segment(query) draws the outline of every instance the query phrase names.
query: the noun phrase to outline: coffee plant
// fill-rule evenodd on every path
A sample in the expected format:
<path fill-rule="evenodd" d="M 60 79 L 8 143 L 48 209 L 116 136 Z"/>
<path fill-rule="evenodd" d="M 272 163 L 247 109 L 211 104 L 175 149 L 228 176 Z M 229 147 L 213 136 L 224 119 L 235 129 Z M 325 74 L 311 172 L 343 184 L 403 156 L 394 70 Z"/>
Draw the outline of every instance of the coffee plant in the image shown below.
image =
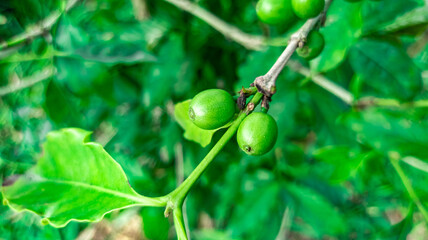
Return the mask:
<path fill-rule="evenodd" d="M 428 93 L 428 6 L 426 0 L 301 0 L 209 1 L 169 0 L 48 1 L 12 0 L 0 3 L 0 140 L 1 198 L 0 239 L 330 239 L 428 239 Z"/>

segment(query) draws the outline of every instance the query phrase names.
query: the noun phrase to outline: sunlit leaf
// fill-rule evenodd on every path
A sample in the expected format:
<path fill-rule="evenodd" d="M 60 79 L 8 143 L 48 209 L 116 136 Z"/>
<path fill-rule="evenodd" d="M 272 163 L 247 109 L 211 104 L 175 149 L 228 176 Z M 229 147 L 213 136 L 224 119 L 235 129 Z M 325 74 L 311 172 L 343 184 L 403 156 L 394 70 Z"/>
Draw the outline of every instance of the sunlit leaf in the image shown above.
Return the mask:
<path fill-rule="evenodd" d="M 17 179 L 3 183 L 2 193 L 5 201 L 9 206 L 17 210 L 28 210 L 44 217 L 41 222 L 58 227 L 64 227 L 70 220 L 83 221 L 99 221 L 105 214 L 114 210 L 137 205 L 144 206 L 162 206 L 161 201 L 139 195 L 131 188 L 121 166 L 111 158 L 99 144 L 88 141 L 90 133 L 79 129 L 63 129 L 49 134 L 44 145 L 44 154 L 39 160 L 36 166 Z"/>

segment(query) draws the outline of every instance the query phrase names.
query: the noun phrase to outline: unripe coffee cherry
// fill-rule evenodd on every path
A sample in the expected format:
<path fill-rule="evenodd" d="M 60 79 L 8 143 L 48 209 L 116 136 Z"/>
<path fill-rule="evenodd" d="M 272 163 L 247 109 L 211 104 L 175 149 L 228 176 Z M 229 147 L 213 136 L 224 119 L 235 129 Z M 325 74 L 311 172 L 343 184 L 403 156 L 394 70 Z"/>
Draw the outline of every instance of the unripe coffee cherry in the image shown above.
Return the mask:
<path fill-rule="evenodd" d="M 312 31 L 307 35 L 307 40 L 305 44 L 302 48 L 299 48 L 296 50 L 297 54 L 307 60 L 311 60 L 319 55 L 322 51 L 324 47 L 325 43 L 323 35 L 320 32 L 316 31 Z"/>
<path fill-rule="evenodd" d="M 230 121 L 233 117 L 235 113 L 236 108 L 235 103 L 231 95 L 227 92 L 223 90 L 219 89 L 210 89 L 201 92 L 196 95 L 192 100 L 189 107 L 189 117 L 195 125 L 202 129 L 211 130 L 216 129 L 223 126 Z"/>
<path fill-rule="evenodd" d="M 271 116 L 265 113 L 257 112 L 251 114 L 243 120 L 239 127 L 237 134 L 237 141 L 240 148 L 247 154 L 257 156 L 262 155 L 268 152 L 272 149 L 275 144 L 277 138 L 278 130 L 276 122 Z"/>
<path fill-rule="evenodd" d="M 292 7 L 295 13 L 299 18 L 306 19 L 312 18 L 317 16 L 321 13 L 324 8 L 325 2 L 325 0 L 292 0 L 291 3 L 292 3 Z"/>
<path fill-rule="evenodd" d="M 256 6 L 256 11 L 259 18 L 262 22 L 273 25 L 280 24 L 285 25 L 290 24 L 296 20 L 296 16 L 293 11 L 291 5 L 291 0 L 259 0 Z"/>

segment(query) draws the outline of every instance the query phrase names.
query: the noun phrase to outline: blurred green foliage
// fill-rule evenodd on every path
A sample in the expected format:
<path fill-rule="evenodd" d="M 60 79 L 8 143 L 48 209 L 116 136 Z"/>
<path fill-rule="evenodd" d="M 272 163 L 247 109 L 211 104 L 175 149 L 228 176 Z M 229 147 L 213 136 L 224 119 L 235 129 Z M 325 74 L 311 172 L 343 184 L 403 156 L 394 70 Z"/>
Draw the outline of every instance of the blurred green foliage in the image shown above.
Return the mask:
<path fill-rule="evenodd" d="M 133 0 L 82 1 L 65 13 L 66 2 L 58 0 L 13 0 L 0 2 L 0 40 L 5 41 L 20 33 L 33 31 L 36 25 L 56 11 L 62 15 L 49 31 L 9 49 L 0 51 L 0 88 L 22 81 L 33 81 L 38 77 L 45 79 L 29 87 L 0 97 L 0 168 L 3 179 L 26 172 L 41 154 L 41 145 L 49 131 L 67 127 L 75 127 L 94 131 L 93 140 L 102 144 L 106 150 L 123 167 L 131 185 L 137 192 L 149 196 L 161 196 L 173 190 L 176 185 L 176 159 L 183 159 L 183 172 L 187 177 L 224 131 L 219 130 L 205 148 L 183 136 L 183 131 L 174 117 L 174 104 L 189 99 L 202 90 L 212 88 L 221 88 L 233 93 L 267 71 L 282 51 L 280 47 L 268 47 L 260 51 L 250 51 L 228 39 L 199 19 L 164 1 Z M 428 112 L 426 107 L 370 107 L 366 109 L 351 108 L 323 89 L 291 70 L 285 68 L 278 81 L 269 112 L 278 123 L 279 134 L 275 149 L 263 157 L 250 157 L 241 152 L 235 141 L 231 141 L 217 157 L 190 193 L 186 202 L 189 227 L 193 239 L 276 239 L 282 223 L 286 223 L 280 239 L 349 239 L 407 239 L 427 239 L 428 233 L 423 218 L 388 159 L 389 153 L 393 152 L 426 164 L 428 160 Z M 426 100 L 428 84 L 427 6 L 425 0 L 364 1 L 357 3 L 335 0 L 328 14 L 326 26 L 320 30 L 326 38 L 326 46 L 322 54 L 309 64 L 298 58 L 292 58 L 312 70 L 319 72 L 359 97 L 371 96 L 408 102 Z M 112 239 L 122 234 L 126 211 L 114 212 L 107 216 L 106 224 L 113 230 L 101 232 L 101 224 L 72 223 L 61 229 L 41 225 L 39 217 L 29 213 L 17 213 L 4 206 L 0 206 L 0 239 L 74 239 L 95 230 L 101 238 Z M 268 27 L 257 20 L 254 1 L 213 1 L 201 0 L 196 3 L 246 32 L 261 35 L 286 36 L 299 26 Z M 163 239 L 174 238 L 171 221 L 163 218 L 161 209 L 145 208 L 135 213 L 144 221 L 133 238 Z M 427 172 L 400 162 L 422 204 L 428 207 Z M 47 76 L 44 70 L 54 68 L 56 73 Z"/>

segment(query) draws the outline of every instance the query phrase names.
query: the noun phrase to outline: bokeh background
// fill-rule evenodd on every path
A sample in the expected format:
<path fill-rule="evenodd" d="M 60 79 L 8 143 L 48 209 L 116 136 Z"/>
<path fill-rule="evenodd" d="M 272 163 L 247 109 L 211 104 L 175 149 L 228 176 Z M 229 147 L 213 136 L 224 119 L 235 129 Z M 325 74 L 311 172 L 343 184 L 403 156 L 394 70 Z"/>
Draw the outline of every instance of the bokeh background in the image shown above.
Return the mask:
<path fill-rule="evenodd" d="M 269 112 L 277 121 L 280 135 L 273 151 L 261 157 L 251 157 L 244 154 L 233 139 L 217 157 L 189 194 L 186 204 L 187 220 L 192 239 L 404 239 L 428 239 L 426 223 L 390 162 L 391 153 L 398 153 L 402 160 L 401 165 L 423 206 L 427 206 L 428 116 L 427 100 L 428 72 L 428 8 L 425 0 L 364 1 L 357 3 L 335 0 L 328 14 L 326 26 L 320 30 L 326 38 L 326 47 L 321 56 L 309 63 L 295 56 L 291 59 L 314 73 L 321 73 L 331 81 L 347 90 L 358 99 L 370 96 L 382 99 L 380 106 L 351 107 L 307 78 L 287 68 L 281 73 Z M 123 167 L 133 188 L 144 196 L 163 196 L 177 186 L 177 179 L 188 176 L 225 130 L 217 131 L 207 148 L 183 138 L 183 131 L 174 118 L 174 105 L 208 88 L 222 88 L 233 94 L 251 83 L 255 77 L 265 74 L 284 48 L 284 40 L 261 44 L 259 50 L 249 49 L 225 36 L 204 21 L 181 9 L 174 2 L 142 0 L 71 1 L 49 0 L 9 0 L 0 2 L 0 171 L 2 179 L 24 172 L 34 164 L 42 153 L 41 145 L 49 131 L 67 127 L 82 128 L 93 132 L 92 140 L 101 143 L 112 157 Z M 71 223 L 60 229 L 40 225 L 40 217 L 30 213 L 17 213 L 4 206 L 0 206 L 0 239 L 175 239 L 175 234 L 171 220 L 163 218 L 163 209 L 149 208 L 133 208 L 111 213 L 98 223 Z M 303 21 L 287 26 L 268 26 L 257 20 L 254 1 L 191 1 L 244 32 L 269 39 L 285 39 L 302 25 Z"/>

